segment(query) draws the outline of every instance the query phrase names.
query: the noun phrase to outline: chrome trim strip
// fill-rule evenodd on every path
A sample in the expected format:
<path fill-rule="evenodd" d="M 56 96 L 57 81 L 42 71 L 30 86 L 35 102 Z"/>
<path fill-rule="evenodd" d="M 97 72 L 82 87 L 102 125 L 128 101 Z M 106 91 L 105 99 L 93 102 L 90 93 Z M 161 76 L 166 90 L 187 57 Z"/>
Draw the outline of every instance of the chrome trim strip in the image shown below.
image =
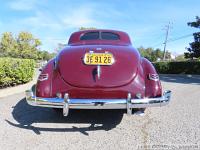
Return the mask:
<path fill-rule="evenodd" d="M 134 108 L 138 108 L 155 107 L 159 107 L 167 105 L 170 101 L 171 95 L 171 91 L 165 91 L 161 97 L 153 98 L 135 99 L 131 99 L 131 94 L 129 93 L 128 92 L 127 99 L 70 99 L 68 94 L 67 93 L 64 95 L 64 99 L 62 98 L 46 98 L 36 97 L 34 96 L 32 91 L 28 90 L 27 92 L 26 90 L 26 99 L 27 103 L 33 106 L 48 107 L 59 108 L 63 108 L 63 115 L 67 117 L 69 109 L 127 109 L 127 113 L 131 115 L 131 109 Z"/>
<path fill-rule="evenodd" d="M 97 75 L 98 79 L 100 79 L 101 71 L 101 66 L 99 65 L 97 65 Z"/>

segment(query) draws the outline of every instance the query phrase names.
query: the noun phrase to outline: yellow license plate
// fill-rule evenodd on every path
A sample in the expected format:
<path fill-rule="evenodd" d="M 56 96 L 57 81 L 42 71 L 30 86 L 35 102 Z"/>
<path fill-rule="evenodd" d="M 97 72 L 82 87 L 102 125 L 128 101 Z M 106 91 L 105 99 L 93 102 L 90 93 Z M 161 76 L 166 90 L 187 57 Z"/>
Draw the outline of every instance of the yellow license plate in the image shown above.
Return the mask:
<path fill-rule="evenodd" d="M 86 53 L 84 57 L 84 63 L 87 65 L 112 65 L 114 62 L 114 58 L 112 54 L 110 53 Z"/>

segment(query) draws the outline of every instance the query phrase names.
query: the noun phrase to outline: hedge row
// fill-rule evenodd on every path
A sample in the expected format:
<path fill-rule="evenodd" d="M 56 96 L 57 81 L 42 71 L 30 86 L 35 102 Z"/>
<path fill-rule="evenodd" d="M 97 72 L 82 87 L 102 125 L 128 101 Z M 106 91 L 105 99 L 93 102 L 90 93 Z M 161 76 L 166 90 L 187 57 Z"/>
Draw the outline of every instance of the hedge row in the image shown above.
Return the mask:
<path fill-rule="evenodd" d="M 165 74 L 200 74 L 200 62 L 198 61 L 185 61 L 181 62 L 156 62 L 152 64 L 155 66 L 155 67 L 158 73 Z"/>
<path fill-rule="evenodd" d="M 18 84 L 22 84 L 32 80 L 34 74 L 35 62 L 35 61 L 30 59 L 26 59 L 8 58 L 0 58 L 0 88 L 17 85 Z"/>

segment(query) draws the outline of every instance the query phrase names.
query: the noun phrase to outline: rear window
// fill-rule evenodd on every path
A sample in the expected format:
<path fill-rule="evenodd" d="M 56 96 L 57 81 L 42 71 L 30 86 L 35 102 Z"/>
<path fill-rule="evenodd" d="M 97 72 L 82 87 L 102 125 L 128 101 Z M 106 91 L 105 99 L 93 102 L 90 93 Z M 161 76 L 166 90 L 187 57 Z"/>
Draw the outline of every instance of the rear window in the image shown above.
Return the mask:
<path fill-rule="evenodd" d="M 86 33 L 80 37 L 80 40 L 94 40 L 99 39 L 99 32 L 89 32 L 87 33 Z"/>
<path fill-rule="evenodd" d="M 120 36 L 118 34 L 110 32 L 90 32 L 86 33 L 85 32 L 82 36 L 81 34 L 80 40 L 96 40 L 100 39 L 105 40 L 120 40 Z"/>
<path fill-rule="evenodd" d="M 114 33 L 108 32 L 102 32 L 101 35 L 101 39 L 106 40 L 119 40 L 120 39 L 119 35 Z"/>

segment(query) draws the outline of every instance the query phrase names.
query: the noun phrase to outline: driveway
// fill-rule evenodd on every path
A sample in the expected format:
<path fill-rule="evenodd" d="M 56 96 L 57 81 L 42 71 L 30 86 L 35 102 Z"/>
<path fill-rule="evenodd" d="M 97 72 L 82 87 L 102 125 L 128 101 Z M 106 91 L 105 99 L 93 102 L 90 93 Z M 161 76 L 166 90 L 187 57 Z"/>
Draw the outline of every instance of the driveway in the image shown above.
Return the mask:
<path fill-rule="evenodd" d="M 62 116 L 62 112 L 56 111 L 50 108 L 41 108 L 29 106 L 24 99 L 24 92 L 6 97 L 0 98 L 0 130 L 0 148 L 3 149 L 56 149 L 72 149 L 76 150 L 81 149 L 139 149 L 148 149 L 183 149 L 200 150 L 200 76 L 194 76 L 162 75 L 161 78 L 164 89 L 169 89 L 173 91 L 171 103 L 168 106 L 159 108 L 148 108 L 145 112 L 146 116 L 139 116 L 133 115 L 129 116 L 125 114 L 125 111 L 121 110 L 70 110 L 70 114 L 67 118 Z"/>

